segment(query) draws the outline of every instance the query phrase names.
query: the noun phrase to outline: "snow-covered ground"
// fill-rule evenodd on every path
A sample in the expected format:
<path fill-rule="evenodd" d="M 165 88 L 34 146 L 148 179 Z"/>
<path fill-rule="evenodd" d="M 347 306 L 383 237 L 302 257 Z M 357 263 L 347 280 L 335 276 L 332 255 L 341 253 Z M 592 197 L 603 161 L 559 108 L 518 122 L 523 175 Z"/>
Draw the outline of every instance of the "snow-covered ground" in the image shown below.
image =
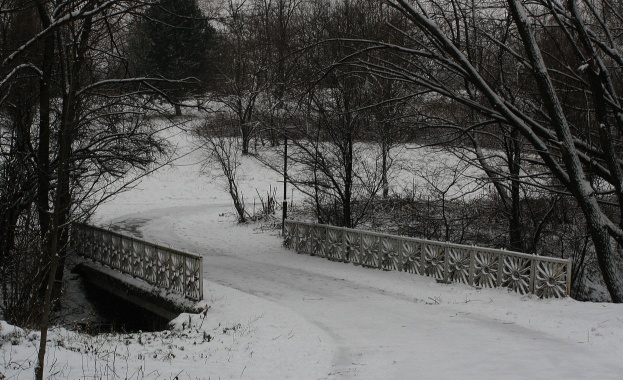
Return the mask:
<path fill-rule="evenodd" d="M 379 271 L 302 255 L 283 249 L 278 231 L 235 224 L 231 203 L 219 182 L 208 175 L 198 176 L 201 154 L 194 152 L 149 177 L 136 188 L 117 197 L 98 211 L 96 223 L 137 231 L 145 238 L 204 255 L 206 314 L 182 315 L 174 321 L 175 329 L 163 332 L 87 336 L 60 329 L 52 331 L 47 360 L 48 378 L 159 379 L 483 379 L 563 379 L 623 379 L 623 305 L 582 303 L 570 299 L 546 300 L 509 293 L 505 289 L 481 290 L 459 284 L 439 285 L 432 279 L 404 273 Z M 36 354 L 37 332 L 24 332 L 2 323 L 0 330 L 1 347 L 0 370 L 8 379 L 31 378 Z M 251 158 L 243 158 L 242 189 L 248 204 L 271 186 L 280 186 L 278 174 L 269 172 Z M 190 145 L 182 133 L 175 137 L 186 150 Z"/>

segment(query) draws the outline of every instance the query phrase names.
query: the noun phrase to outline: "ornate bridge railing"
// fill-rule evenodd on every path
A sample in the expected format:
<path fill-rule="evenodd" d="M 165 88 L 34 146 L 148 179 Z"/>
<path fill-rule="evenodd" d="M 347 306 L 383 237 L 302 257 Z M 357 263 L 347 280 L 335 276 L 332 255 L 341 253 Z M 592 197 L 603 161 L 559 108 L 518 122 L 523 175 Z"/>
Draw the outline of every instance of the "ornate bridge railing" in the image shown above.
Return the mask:
<path fill-rule="evenodd" d="M 571 261 L 516 252 L 418 239 L 324 225 L 286 220 L 284 231 L 284 245 L 298 252 L 385 270 L 395 270 L 433 277 L 444 282 L 458 282 L 481 287 L 507 287 L 521 294 L 533 293 L 544 298 L 569 296 L 571 279 Z"/>
<path fill-rule="evenodd" d="M 72 243 L 78 254 L 122 272 L 143 280 L 156 287 L 182 295 L 187 298 L 198 301 L 203 299 L 203 258 L 200 256 L 157 245 L 152 243 L 100 228 L 82 224 L 73 224 L 73 232 Z"/>

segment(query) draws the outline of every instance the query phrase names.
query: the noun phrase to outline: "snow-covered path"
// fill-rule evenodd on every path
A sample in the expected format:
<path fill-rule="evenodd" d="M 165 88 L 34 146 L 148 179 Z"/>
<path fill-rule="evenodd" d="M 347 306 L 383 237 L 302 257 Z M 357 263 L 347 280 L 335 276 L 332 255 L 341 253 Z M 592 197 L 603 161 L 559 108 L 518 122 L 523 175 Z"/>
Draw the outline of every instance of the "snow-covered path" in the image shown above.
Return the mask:
<path fill-rule="evenodd" d="M 218 181 L 199 173 L 200 153 L 184 156 L 174 167 L 164 168 L 143 181 L 137 188 L 121 195 L 98 210 L 99 224 L 112 224 L 142 234 L 144 238 L 204 255 L 206 299 L 231 319 L 254 317 L 248 312 L 264 314 L 255 333 L 264 338 L 269 334 L 297 336 L 290 340 L 253 341 L 253 352 L 246 354 L 241 348 L 236 370 L 224 368 L 221 374 L 213 364 L 210 378 L 243 378 L 265 379 L 282 378 L 309 379 L 546 379 L 623 379 L 623 305 L 582 303 L 571 300 L 541 300 L 496 289 L 479 290 L 458 284 L 441 285 L 429 278 L 404 273 L 380 271 L 298 254 L 284 249 L 277 230 L 258 231 L 257 227 L 235 225 L 230 200 Z M 249 205 L 254 194 L 279 186 L 279 176 L 263 167 L 251 158 L 243 156 L 243 165 L 239 168 L 240 186 Z M 227 287 L 240 294 L 225 300 L 214 300 L 211 291 L 222 295 Z M 284 372 L 263 362 L 274 361 L 288 367 Z M 193 146 L 183 135 L 178 135 L 179 147 Z M 213 351 L 213 362 L 220 357 Z M 270 329 L 262 335 L 261 329 Z"/>
<path fill-rule="evenodd" d="M 232 224 L 229 204 L 209 204 L 184 207 L 156 208 L 116 218 L 113 223 L 119 225 L 136 225 L 145 238 L 204 255 L 205 279 L 261 298 L 289 309 L 326 333 L 320 340 L 330 336 L 333 357 L 326 379 L 395 379 L 414 378 L 425 379 L 460 378 L 464 379 L 585 378 L 622 378 L 623 363 L 612 359 L 621 354 L 621 347 L 609 347 L 591 343 L 591 326 L 572 314 L 578 303 L 570 300 L 543 301 L 507 293 L 502 290 L 477 290 L 461 285 L 440 285 L 430 279 L 403 273 L 378 271 L 296 254 L 283 248 L 279 237 L 274 231 L 262 232 Z M 623 327 L 621 320 L 608 322 L 610 316 L 604 316 L 603 321 Z M 308 349 L 315 350 L 313 340 Z M 587 309 L 597 305 L 586 304 Z"/>

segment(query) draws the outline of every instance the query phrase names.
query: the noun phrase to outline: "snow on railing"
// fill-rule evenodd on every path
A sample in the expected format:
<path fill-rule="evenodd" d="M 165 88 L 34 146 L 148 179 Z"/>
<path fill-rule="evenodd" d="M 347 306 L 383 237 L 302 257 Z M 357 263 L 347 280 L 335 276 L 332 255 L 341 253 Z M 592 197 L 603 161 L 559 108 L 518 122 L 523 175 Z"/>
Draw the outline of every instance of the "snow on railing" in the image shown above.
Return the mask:
<path fill-rule="evenodd" d="M 129 236 L 84 224 L 73 224 L 73 246 L 78 254 L 145 281 L 161 289 L 183 295 L 187 298 L 198 301 L 203 299 L 203 257 L 161 246 Z"/>
<path fill-rule="evenodd" d="M 433 277 L 442 282 L 458 282 L 479 287 L 506 287 L 522 294 L 533 293 L 542 298 L 569 296 L 571 280 L 571 260 L 552 258 L 510 251 L 426 240 L 310 223 L 285 220 L 284 245 L 301 253 L 324 257 L 331 260 L 349 262 L 359 265 L 387 270 L 396 270 Z"/>

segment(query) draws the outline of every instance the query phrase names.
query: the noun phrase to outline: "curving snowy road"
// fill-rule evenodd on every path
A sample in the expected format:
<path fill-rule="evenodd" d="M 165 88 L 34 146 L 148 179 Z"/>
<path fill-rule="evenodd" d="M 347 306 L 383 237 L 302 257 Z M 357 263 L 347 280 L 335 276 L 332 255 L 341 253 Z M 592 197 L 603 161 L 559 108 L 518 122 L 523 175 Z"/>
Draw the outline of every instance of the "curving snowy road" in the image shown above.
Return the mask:
<path fill-rule="evenodd" d="M 165 168 L 144 180 L 139 186 L 98 209 L 101 224 L 113 224 L 155 241 L 204 255 L 207 290 L 214 283 L 242 292 L 240 299 L 254 298 L 254 310 L 266 310 L 265 319 L 281 317 L 282 324 L 273 328 L 289 337 L 304 329 L 297 337 L 308 340 L 266 354 L 263 360 L 276 360 L 277 355 L 286 356 L 290 367 L 284 372 L 258 364 L 262 341 L 246 356 L 250 363 L 239 363 L 241 371 L 212 377 L 248 378 L 361 379 L 623 379 L 623 305 L 582 303 L 571 300 L 542 300 L 508 293 L 502 289 L 477 290 L 460 284 L 440 285 L 431 279 L 404 273 L 379 271 L 302 255 L 283 249 L 278 231 L 249 226 L 238 226 L 233 221 L 231 202 L 217 180 L 200 173 L 201 155 L 199 151 L 181 157 L 176 166 Z M 263 167 L 250 157 L 243 157 L 239 171 L 239 185 L 250 208 L 253 203 L 251 196 L 279 186 L 279 176 Z M 193 139 L 182 133 L 174 136 L 182 153 L 193 148 Z M 243 302 L 233 314 L 249 315 Z M 264 370 L 261 374 L 252 370 L 253 365 Z M 269 328 L 271 321 L 263 320 L 263 327 Z M 210 302 L 212 295 L 208 292 L 205 298 Z M 227 310 L 228 301 L 221 301 Z M 288 321 L 297 322 L 291 328 Z"/>
<path fill-rule="evenodd" d="M 111 223 L 122 228 L 137 228 L 144 238 L 204 255 L 205 279 L 261 298 L 302 316 L 309 324 L 325 332 L 317 336 L 318 340 L 329 339 L 332 360 L 324 378 L 331 379 L 523 379 L 527 378 L 602 379 L 620 379 L 623 374 L 621 335 L 623 323 L 619 318 L 623 309 L 566 300 L 546 301 L 507 293 L 503 290 L 478 290 L 462 285 L 440 285 L 430 279 L 403 273 L 379 271 L 297 254 L 282 247 L 280 238 L 274 230 L 261 231 L 233 224 L 229 204 L 207 204 L 152 209 L 115 218 Z M 308 349 L 312 352 L 316 342 L 310 340 Z"/>

